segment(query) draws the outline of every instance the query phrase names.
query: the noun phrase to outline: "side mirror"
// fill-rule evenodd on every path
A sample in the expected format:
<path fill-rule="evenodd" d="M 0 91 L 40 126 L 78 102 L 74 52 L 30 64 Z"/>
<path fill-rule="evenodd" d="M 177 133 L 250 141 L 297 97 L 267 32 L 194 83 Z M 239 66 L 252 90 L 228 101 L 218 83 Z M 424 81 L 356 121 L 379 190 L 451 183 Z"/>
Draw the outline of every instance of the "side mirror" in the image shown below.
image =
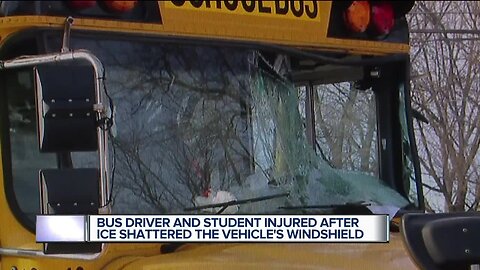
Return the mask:
<path fill-rule="evenodd" d="M 49 65 L 41 65 L 34 68 L 36 100 L 39 146 L 41 152 L 63 152 L 86 151 L 96 151 L 98 147 L 97 138 L 97 134 L 96 117 L 94 109 L 95 97 L 95 83 L 94 70 L 92 66 L 84 66 L 51 64 Z"/>
<path fill-rule="evenodd" d="M 103 116 L 95 110 L 95 106 L 100 105 L 96 98 L 102 96 L 99 92 L 100 86 L 95 84 L 97 80 L 94 66 L 74 62 L 39 65 L 34 68 L 36 103 L 39 147 L 41 152 L 57 153 L 59 157 L 71 159 L 71 152 L 87 151 L 92 152 L 103 149 L 106 143 L 100 140 L 106 140 L 106 135 L 97 123 Z M 102 195 L 100 191 L 102 174 L 99 169 L 89 168 L 73 168 L 70 161 L 66 163 L 72 168 L 49 169 L 41 170 L 39 174 L 41 209 L 41 214 L 48 215 L 56 215 L 99 214 L 99 208 L 104 206 L 100 199 Z M 44 243 L 44 250 L 45 254 L 72 253 L 96 253 L 101 251 L 101 243 Z M 99 160 L 104 161 L 107 153 L 99 152 Z M 107 169 L 104 164 L 99 164 L 99 168 Z M 99 142 L 104 143 L 100 147 Z"/>
<path fill-rule="evenodd" d="M 104 72 L 102 64 L 94 55 L 87 51 L 68 51 L 60 53 L 26 57 L 5 61 L 0 61 L 0 70 L 21 67 L 33 67 L 34 69 L 39 149 L 43 152 L 56 153 L 61 168 L 40 170 L 39 174 L 41 214 L 46 215 L 79 215 L 98 214 L 100 209 L 104 208 L 108 211 L 108 202 L 110 184 L 108 158 L 108 135 L 106 125 L 109 115 L 104 104 L 103 81 Z M 57 242 L 44 244 L 44 254 L 99 253 L 103 246 L 99 243 L 88 243 Z M 97 152 L 99 159 L 98 168 L 73 168 L 72 163 L 68 162 L 61 163 L 65 158 L 70 159 L 71 153 L 81 151 Z"/>
<path fill-rule="evenodd" d="M 421 214 L 405 214 L 402 219 L 402 224 L 401 229 L 406 247 L 416 263 L 421 269 L 434 270 L 469 270 L 471 265 L 475 265 L 480 263 L 480 213 L 468 212 L 466 213 Z"/>

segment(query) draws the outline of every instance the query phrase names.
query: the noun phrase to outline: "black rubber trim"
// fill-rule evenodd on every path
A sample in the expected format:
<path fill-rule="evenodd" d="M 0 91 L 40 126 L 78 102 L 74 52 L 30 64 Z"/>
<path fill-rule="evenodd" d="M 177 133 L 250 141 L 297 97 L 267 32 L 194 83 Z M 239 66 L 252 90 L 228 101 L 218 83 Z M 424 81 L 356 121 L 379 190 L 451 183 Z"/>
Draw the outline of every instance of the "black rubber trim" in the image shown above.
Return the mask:
<path fill-rule="evenodd" d="M 402 140 L 399 110 L 399 86 L 404 80 L 403 74 L 398 72 L 397 67 L 402 65 L 404 61 L 398 61 L 389 63 L 384 65 L 378 66 L 380 77 L 372 80 L 372 89 L 375 94 L 377 115 L 377 134 L 379 165 L 379 176 L 387 185 L 401 194 L 404 198 L 408 200 L 408 192 L 405 188 L 403 173 L 403 165 Z"/>
<path fill-rule="evenodd" d="M 411 105 L 412 100 L 411 99 L 410 69 L 410 57 L 408 57 L 406 61 L 408 61 L 406 66 L 405 88 L 404 95 L 406 111 L 406 116 L 408 132 L 408 135 L 410 143 L 412 162 L 413 163 L 415 179 L 417 195 L 418 203 L 418 208 L 425 211 L 425 205 L 421 173 L 421 169 L 417 146 L 414 132 L 413 121 L 413 113 Z"/>

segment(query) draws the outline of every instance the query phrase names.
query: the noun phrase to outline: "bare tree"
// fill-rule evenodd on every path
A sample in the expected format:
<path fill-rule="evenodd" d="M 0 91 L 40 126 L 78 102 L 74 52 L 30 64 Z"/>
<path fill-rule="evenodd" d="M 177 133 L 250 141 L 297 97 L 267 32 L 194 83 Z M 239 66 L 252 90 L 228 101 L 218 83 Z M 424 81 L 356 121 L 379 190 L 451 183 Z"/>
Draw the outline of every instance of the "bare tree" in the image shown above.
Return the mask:
<path fill-rule="evenodd" d="M 376 152 L 376 138 L 375 134 L 376 130 L 375 101 L 373 93 L 371 92 L 360 91 L 354 88 L 353 82 L 340 83 L 318 86 L 314 94 L 315 104 L 316 132 L 319 146 L 333 167 L 338 168 L 361 171 L 376 174 L 377 167 Z"/>
<path fill-rule="evenodd" d="M 110 75 L 109 88 L 116 107 L 116 117 L 119 123 L 118 134 L 112 140 L 117 153 L 116 157 L 118 162 L 116 191 L 117 201 L 122 200 L 130 206 L 140 203 L 157 212 L 166 213 L 180 210 L 193 204 L 195 197 L 206 193 L 211 187 L 217 189 L 229 187 L 233 184 L 241 185 L 246 175 L 250 174 L 249 164 L 251 157 L 248 138 L 251 132 L 247 124 L 248 118 L 247 103 L 249 98 L 246 84 L 248 76 L 246 52 L 227 55 L 223 49 L 180 46 L 151 46 L 144 44 L 125 44 L 121 55 L 107 49 L 101 53 L 108 59 L 107 71 Z"/>
<path fill-rule="evenodd" d="M 410 26 L 412 30 L 411 40 L 412 50 L 412 67 L 413 105 L 429 120 L 429 124 L 416 122 L 416 133 L 419 140 L 419 151 L 425 184 L 427 199 L 440 195 L 444 203 L 439 203 L 431 198 L 428 202 L 432 211 L 456 211 L 475 210 L 478 206 L 480 198 L 479 166 L 480 122 L 480 71 L 479 58 L 480 50 L 477 33 L 480 22 L 480 10 L 478 2 L 462 1 L 419 1 L 409 16 Z M 457 29 L 467 31 L 452 31 Z"/>

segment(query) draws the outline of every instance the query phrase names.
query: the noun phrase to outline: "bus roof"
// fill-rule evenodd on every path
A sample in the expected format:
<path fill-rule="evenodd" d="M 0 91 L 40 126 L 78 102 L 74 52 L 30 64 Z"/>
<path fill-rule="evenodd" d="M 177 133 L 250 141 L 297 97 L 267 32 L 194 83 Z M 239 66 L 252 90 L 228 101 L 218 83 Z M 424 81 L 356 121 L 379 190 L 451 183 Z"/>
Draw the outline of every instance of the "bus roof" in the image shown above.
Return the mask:
<path fill-rule="evenodd" d="M 18 30 L 33 27 L 63 27 L 66 16 L 72 15 L 75 19 L 73 29 L 135 33 L 164 36 L 197 38 L 202 39 L 236 41 L 284 45 L 320 50 L 358 54 L 380 55 L 409 52 L 409 45 L 404 42 L 389 42 L 374 40 L 332 37 L 328 33 L 331 22 L 332 1 L 205 1 L 175 1 L 159 1 L 157 6 L 160 16 L 157 21 L 151 21 L 146 22 L 91 16 L 84 16 L 85 12 L 76 14 L 67 8 L 63 17 L 57 12 L 52 16 L 45 16 L 53 12 L 25 14 L 0 18 L 0 33 L 2 40 L 9 34 Z M 39 1 L 43 2 L 55 2 L 53 1 Z"/>

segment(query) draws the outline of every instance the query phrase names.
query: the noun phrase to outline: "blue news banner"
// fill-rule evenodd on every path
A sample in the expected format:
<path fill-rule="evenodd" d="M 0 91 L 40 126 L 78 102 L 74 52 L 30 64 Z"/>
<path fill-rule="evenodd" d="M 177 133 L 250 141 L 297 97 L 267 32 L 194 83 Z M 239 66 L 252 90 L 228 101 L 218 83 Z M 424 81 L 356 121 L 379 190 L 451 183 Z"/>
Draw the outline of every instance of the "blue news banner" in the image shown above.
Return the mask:
<path fill-rule="evenodd" d="M 94 215 L 90 216 L 37 216 L 37 242 L 191 242 L 389 242 L 389 219 L 387 215 L 351 215 L 345 216 L 333 215 L 194 215 Z"/>

